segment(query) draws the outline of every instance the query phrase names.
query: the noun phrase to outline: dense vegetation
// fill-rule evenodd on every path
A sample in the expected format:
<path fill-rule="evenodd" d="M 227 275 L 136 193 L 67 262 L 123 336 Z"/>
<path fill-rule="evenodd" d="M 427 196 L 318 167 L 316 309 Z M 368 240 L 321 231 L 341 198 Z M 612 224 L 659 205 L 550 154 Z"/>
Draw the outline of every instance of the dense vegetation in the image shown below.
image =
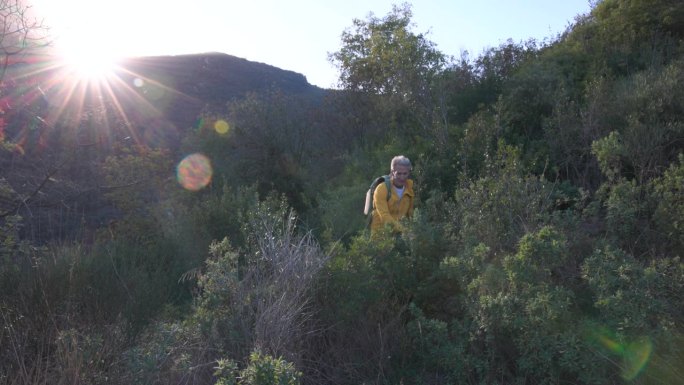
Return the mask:
<path fill-rule="evenodd" d="M 92 103 L 73 116 L 65 106 L 51 105 L 20 80 L 3 83 L 0 161 L 0 384 L 676 384 L 684 382 L 684 48 L 684 5 L 678 0 L 602 0 L 551 42 L 508 42 L 474 57 L 448 58 L 424 35 L 413 31 L 410 5 L 397 6 L 387 16 L 355 20 L 342 36 L 342 48 L 329 56 L 340 71 L 340 89 L 328 91 L 323 99 L 273 88 L 206 108 L 195 126 L 178 130 L 178 146 L 161 139 L 165 125 L 152 125 L 140 136 L 112 105 Z M 412 158 L 418 191 L 417 213 L 403 234 L 368 238 L 361 213 L 365 191 L 373 177 L 386 173 L 390 158 L 400 153 Z M 140 112 L 123 114 L 132 122 Z"/>

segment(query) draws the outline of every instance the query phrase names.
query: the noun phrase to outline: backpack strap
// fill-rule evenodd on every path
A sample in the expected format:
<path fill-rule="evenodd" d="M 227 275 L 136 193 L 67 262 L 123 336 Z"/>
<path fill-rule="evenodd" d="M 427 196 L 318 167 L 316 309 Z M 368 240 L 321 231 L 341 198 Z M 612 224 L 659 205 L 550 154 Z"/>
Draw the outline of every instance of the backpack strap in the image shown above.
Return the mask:
<path fill-rule="evenodd" d="M 389 201 L 391 197 L 391 178 L 388 174 L 377 178 L 372 182 L 370 187 L 367 193 L 366 202 L 366 207 L 363 212 L 367 214 L 367 220 L 366 227 L 369 228 L 372 221 L 372 213 L 375 209 L 373 202 L 373 197 L 375 188 L 383 182 L 385 183 L 387 192 L 387 196 L 386 200 Z"/>
<path fill-rule="evenodd" d="M 387 191 L 387 196 L 386 200 L 389 201 L 391 197 L 391 178 L 389 175 L 385 175 L 384 178 Z"/>

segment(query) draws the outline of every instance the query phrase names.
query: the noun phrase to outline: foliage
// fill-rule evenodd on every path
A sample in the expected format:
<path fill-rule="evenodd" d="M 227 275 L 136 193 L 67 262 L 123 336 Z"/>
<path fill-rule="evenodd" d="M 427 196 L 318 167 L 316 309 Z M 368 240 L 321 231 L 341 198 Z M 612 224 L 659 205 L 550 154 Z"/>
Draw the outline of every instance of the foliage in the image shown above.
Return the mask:
<path fill-rule="evenodd" d="M 501 131 L 497 124 L 495 115 L 488 111 L 483 110 L 473 114 L 468 121 L 462 128 L 462 136 L 459 141 L 460 145 L 459 151 L 461 171 L 466 178 L 471 179 L 483 174 L 486 163 L 495 156 L 497 149 L 497 145 L 501 136 Z"/>
<path fill-rule="evenodd" d="M 320 125 L 310 117 L 317 107 L 310 99 L 299 95 L 290 95 L 274 90 L 264 95 L 251 94 L 243 99 L 230 101 L 224 118 L 206 116 L 205 120 L 211 123 L 202 125 L 197 131 L 188 136 L 185 145 L 189 152 L 201 152 L 211 159 L 214 166 L 213 179 L 217 182 L 226 184 L 232 188 L 255 185 L 262 200 L 272 192 L 286 196 L 290 205 L 303 216 L 317 204 L 313 198 L 316 185 L 306 177 L 317 172 L 313 159 L 318 158 L 325 152 L 324 148 L 331 147 L 325 143 L 328 128 Z M 218 133 L 211 122 L 215 122 L 222 118 L 229 126 L 228 132 Z M 330 148 L 332 156 L 336 149 Z"/>
<path fill-rule="evenodd" d="M 48 132 L 31 117 L 49 106 L 33 105 L 16 114 L 4 113 L 0 137 L 13 130 L 21 132 L 24 146 L 3 146 L 0 189 L 0 384 L 40 383 L 147 384 L 362 384 L 665 384 L 682 382 L 684 277 L 682 120 L 683 116 L 682 5 L 674 0 L 603 0 L 554 41 L 507 43 L 450 65 L 425 35 L 412 32 L 410 4 L 395 6 L 387 16 L 356 20 L 342 35 L 342 48 L 329 58 L 341 70 L 340 90 L 326 92 L 327 100 L 275 91 L 224 101 L 216 89 L 198 125 L 184 135 L 182 148 L 116 146 L 97 128 L 107 123 L 107 111 L 85 110 L 73 123 Z M 399 153 L 413 160 L 417 210 L 401 234 L 368 234 L 363 231 L 362 199 L 371 178 L 387 173 L 387 161 Z M 172 165 L 182 152 L 206 154 L 213 166 L 212 182 L 200 191 L 185 190 L 174 182 Z M 84 203 L 77 226 L 58 219 L 48 225 L 61 228 L 45 237 L 43 218 Z M 31 90 L 29 82 L 12 85 L 18 95 Z"/>
<path fill-rule="evenodd" d="M 552 227 L 543 227 L 538 232 L 525 235 L 520 241 L 517 251 L 501 260 L 492 259 L 485 245 L 479 245 L 469 253 L 444 259 L 439 271 L 455 280 L 461 289 L 455 291 L 449 306 L 453 307 L 452 318 L 428 317 L 417 307 L 411 306 L 412 319 L 407 326 L 409 345 L 413 348 L 404 373 L 419 378 L 439 377 L 442 383 L 511 383 L 531 381 L 535 383 L 558 383 L 559 379 L 588 383 L 613 383 L 618 377 L 644 370 L 642 361 L 637 365 L 630 355 L 652 346 L 638 343 L 646 338 L 661 349 L 659 360 L 672 363 L 677 357 L 677 348 L 667 342 L 669 330 L 676 327 L 671 321 L 681 315 L 678 306 L 682 264 L 677 259 L 660 261 L 646 268 L 619 251 L 597 252 L 583 263 L 581 272 L 594 301 L 589 307 L 582 298 L 586 295 L 585 283 L 579 281 L 579 272 L 569 253 L 570 246 L 563 233 Z M 666 374 L 647 368 L 644 377 L 656 382 Z M 602 358 L 606 355 L 618 354 L 619 366 L 616 371 L 611 362 Z M 611 350 L 620 345 L 622 350 Z"/>
<path fill-rule="evenodd" d="M 562 48 L 570 48 L 584 57 L 584 68 L 593 79 L 620 77 L 636 73 L 650 67 L 658 67 L 667 64 L 681 54 L 681 41 L 682 31 L 680 27 L 675 26 L 684 16 L 682 5 L 674 0 L 641 0 L 635 1 L 613 0 L 597 1 L 589 14 L 577 16 L 574 23 L 560 38 Z"/>
<path fill-rule="evenodd" d="M 194 381 L 208 383 L 211 374 L 206 367 L 206 361 L 211 360 L 212 354 L 209 347 L 203 339 L 197 324 L 189 322 L 160 320 L 140 334 L 137 339 L 137 344 L 125 352 L 125 359 L 124 365 L 126 376 L 120 379 L 122 383 L 127 382 L 137 384 L 163 384 Z"/>
<path fill-rule="evenodd" d="M 118 356 L 122 351 L 127 340 L 130 322 L 119 315 L 126 310 L 133 319 L 137 314 L 131 309 L 125 309 L 116 290 L 123 290 L 117 281 L 104 280 L 94 271 L 83 272 L 94 265 L 91 254 L 78 245 L 70 246 L 64 245 L 60 247 L 29 248 L 22 253 L 13 253 L 15 270 L 11 273 L 14 280 L 2 276 L 3 284 L 13 283 L 13 287 L 3 290 L 0 296 L 0 319 L 4 332 L 0 334 L 0 342 L 9 348 L 0 354 L 0 373 L 11 375 L 0 380 L 12 383 L 39 383 L 54 378 L 64 379 L 72 382 L 107 383 L 107 378 L 118 374 Z M 109 276 L 114 277 L 110 269 Z"/>
<path fill-rule="evenodd" d="M 234 361 L 227 359 L 217 359 L 217 366 L 214 375 L 218 380 L 217 380 L 215 385 L 236 385 L 238 384 L 236 376 L 238 368 L 236 363 Z"/>
<path fill-rule="evenodd" d="M 366 223 L 366 219 L 363 214 L 363 203 L 360 197 L 364 197 L 365 192 L 368 188 L 370 182 L 362 180 L 358 176 L 354 177 L 350 177 L 347 183 L 336 183 L 337 187 L 333 188 L 329 188 L 322 192 L 318 199 L 319 203 L 320 221 L 326 230 L 322 238 L 330 242 L 338 241 L 347 242 L 361 229 L 363 229 Z M 339 215 L 344 212 L 346 215 Z"/>
<path fill-rule="evenodd" d="M 202 290 L 196 311 L 197 320 L 204 328 L 207 337 L 222 351 L 230 352 L 233 357 L 243 357 L 257 347 L 266 353 L 287 357 L 295 363 L 301 360 L 301 346 L 312 332 L 310 322 L 313 313 L 310 306 L 311 284 L 324 264 L 326 257 L 309 234 L 297 235 L 296 218 L 275 200 L 258 205 L 248 224 L 249 242 L 243 253 L 237 253 L 231 249 L 227 239 L 211 246 L 212 257 L 207 262 L 207 271 L 199 277 L 199 286 Z"/>
<path fill-rule="evenodd" d="M 671 254 L 680 257 L 684 254 L 684 223 L 681 221 L 684 216 L 684 154 L 680 154 L 678 162 L 671 165 L 661 178 L 655 179 L 652 182 L 655 198 L 657 205 L 654 210 L 653 217 L 657 227 L 667 240 L 667 244 L 671 250 Z"/>
<path fill-rule="evenodd" d="M 455 195 L 456 212 L 453 218 L 454 226 L 459 232 L 459 240 L 462 244 L 471 246 L 483 243 L 495 253 L 512 250 L 520 236 L 539 227 L 546 219 L 554 205 L 552 195 L 554 187 L 542 178 L 524 174 L 519 158 L 519 149 L 500 143 L 496 157 L 485 160 L 487 165 L 482 177 L 457 190 Z"/>
<path fill-rule="evenodd" d="M 406 3 L 400 6 L 394 5 L 391 12 L 381 20 L 371 13 L 366 20 L 354 19 L 354 30 L 345 30 L 342 35 L 342 48 L 329 56 L 330 61 L 336 65 L 340 71 L 340 85 L 349 90 L 379 95 L 383 97 L 374 100 L 373 106 L 381 113 L 388 112 L 395 128 L 396 139 L 413 140 L 414 136 L 431 138 L 442 150 L 446 145 L 446 127 L 443 121 L 445 111 L 440 109 L 441 94 L 435 87 L 440 72 L 445 64 L 445 58 L 423 34 L 416 34 L 411 31 L 411 19 L 412 13 L 410 4 Z"/>
<path fill-rule="evenodd" d="M 107 191 L 106 195 L 126 216 L 139 216 L 146 213 L 145 202 L 159 201 L 162 196 L 163 191 L 172 167 L 168 151 L 161 149 L 153 149 L 137 146 L 132 148 L 122 148 L 119 154 L 107 158 L 102 166 L 102 171 L 105 176 L 104 180 L 108 184 L 103 188 Z"/>
<path fill-rule="evenodd" d="M 395 95 L 411 100 L 419 100 L 422 93 L 427 92 L 431 81 L 442 67 L 444 60 L 443 55 L 435 49 L 434 45 L 421 34 L 416 35 L 410 31 L 412 13 L 410 4 L 404 4 L 400 6 L 394 5 L 391 13 L 383 19 L 379 19 L 371 14 L 366 21 L 358 19 L 354 19 L 354 31 L 346 30 L 342 35 L 342 50 L 330 55 L 330 59 L 341 71 L 340 81 L 343 88 L 390 95 Z"/>
<path fill-rule="evenodd" d="M 660 176 L 650 179 L 648 183 L 640 183 L 635 179 L 628 179 L 622 175 L 622 169 L 627 152 L 618 134 L 613 131 L 608 137 L 595 142 L 593 147 L 603 171 L 609 179 L 597 192 L 597 197 L 603 205 L 609 235 L 613 236 L 616 243 L 633 253 L 668 253 L 681 256 L 681 241 L 677 231 L 680 222 L 675 217 L 681 210 L 681 199 L 675 198 L 681 186 L 678 174 L 682 164 L 674 163 Z"/>
<path fill-rule="evenodd" d="M 319 319 L 322 324 L 332 326 L 313 346 L 316 365 L 326 369 L 315 378 L 322 382 L 372 381 L 375 372 L 388 382 L 398 380 L 400 371 L 394 364 L 405 360 L 402 320 L 406 317 L 410 303 L 414 301 L 430 309 L 439 309 L 444 294 L 438 290 L 449 288 L 449 283 L 433 276 L 444 252 L 441 232 L 430 219 L 432 214 L 417 210 L 414 214 L 415 222 L 409 223 L 401 236 L 387 232 L 372 235 L 361 234 L 353 238 L 348 247 L 336 245 L 336 252 L 327 267 L 318 291 L 317 306 L 321 308 Z"/>
<path fill-rule="evenodd" d="M 659 70 L 652 69 L 636 74 L 616 83 L 612 94 L 604 96 L 611 99 L 600 115 L 600 122 L 611 129 L 611 133 L 604 138 L 595 138 L 599 159 L 604 174 L 610 178 L 620 175 L 637 181 L 642 184 L 662 173 L 669 163 L 674 162 L 681 151 L 681 138 L 684 131 L 680 118 L 684 107 L 684 98 L 681 90 L 684 71 L 681 61 L 676 61 Z"/>
<path fill-rule="evenodd" d="M 678 289 L 682 284 L 682 264 L 677 258 L 654 261 L 647 265 L 640 263 L 631 256 L 618 249 L 608 248 L 597 251 L 585 261 L 582 267 L 582 274 L 595 294 L 595 305 L 599 310 L 599 320 L 606 326 L 626 336 L 633 336 L 645 333 L 654 333 L 653 338 L 659 333 L 667 333 L 674 325 L 675 319 L 681 315 L 681 310 L 674 303 L 681 295 Z"/>
<path fill-rule="evenodd" d="M 296 371 L 292 364 L 281 359 L 276 359 L 268 355 L 264 355 L 257 351 L 251 353 L 249 365 L 245 369 L 241 371 L 240 384 L 251 385 L 295 385 L 300 383 L 301 373 Z"/>
<path fill-rule="evenodd" d="M 295 385 L 301 383 L 302 373 L 297 371 L 292 364 L 280 358 L 275 358 L 256 350 L 250 354 L 248 366 L 238 372 L 237 364 L 231 360 L 218 360 L 218 365 L 214 374 L 218 379 L 215 385 Z"/>
<path fill-rule="evenodd" d="M 631 379 L 643 370 L 645 363 L 640 362 L 638 368 L 631 355 L 650 353 L 652 349 L 658 352 L 653 358 L 653 365 L 646 369 L 642 377 L 649 383 L 657 383 L 667 376 L 682 378 L 680 373 L 659 369 L 663 364 L 668 365 L 681 356 L 681 351 L 676 345 L 678 329 L 676 324 L 682 315 L 681 309 L 675 304 L 681 301 L 681 290 L 683 283 L 682 270 L 684 266 L 679 258 L 663 258 L 646 263 L 640 262 L 630 255 L 618 249 L 608 247 L 598 250 L 583 263 L 582 268 L 583 278 L 587 281 L 594 294 L 594 305 L 597 310 L 595 320 L 602 328 L 590 334 L 592 342 L 599 350 L 615 356 L 620 360 L 620 371 L 623 378 Z"/>

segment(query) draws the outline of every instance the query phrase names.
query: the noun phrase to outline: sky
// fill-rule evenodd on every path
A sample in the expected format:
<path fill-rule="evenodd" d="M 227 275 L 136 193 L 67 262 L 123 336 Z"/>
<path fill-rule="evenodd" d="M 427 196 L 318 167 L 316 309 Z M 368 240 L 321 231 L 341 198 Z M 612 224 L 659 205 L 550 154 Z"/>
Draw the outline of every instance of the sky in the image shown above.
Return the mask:
<path fill-rule="evenodd" d="M 29 0 L 34 13 L 49 27 L 56 46 L 73 55 L 106 57 L 172 55 L 211 52 L 220 52 L 304 74 L 310 84 L 325 88 L 335 88 L 339 74 L 327 55 L 340 49 L 342 31 L 353 26 L 353 19 L 366 19 L 370 12 L 381 19 L 390 12 L 393 5 L 404 1 L 377 0 L 164 0 Z M 592 9 L 588 0 L 413 0 L 413 33 L 427 33 L 426 37 L 445 55 L 457 57 L 466 49 L 474 59 L 486 48 L 498 46 L 510 38 L 516 43 L 530 39 L 544 40 L 564 31 L 577 16 L 588 13 Z"/>

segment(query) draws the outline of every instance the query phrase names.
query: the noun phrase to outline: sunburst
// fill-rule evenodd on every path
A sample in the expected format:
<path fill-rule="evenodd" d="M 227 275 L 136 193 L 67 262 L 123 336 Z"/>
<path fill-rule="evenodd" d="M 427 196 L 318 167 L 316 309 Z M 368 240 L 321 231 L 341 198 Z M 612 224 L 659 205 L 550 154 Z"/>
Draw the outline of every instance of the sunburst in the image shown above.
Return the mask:
<path fill-rule="evenodd" d="M 68 72 L 70 76 L 81 81 L 101 81 L 113 76 L 120 59 L 102 52 L 85 52 L 82 50 L 67 50 L 60 56 L 63 56 L 64 70 Z"/>
<path fill-rule="evenodd" d="M 86 125 L 93 131 L 91 137 L 110 142 L 118 137 L 131 139 L 142 145 L 137 127 L 141 123 L 135 119 L 146 119 L 162 117 L 162 112 L 146 98 L 139 84 L 144 83 L 164 87 L 153 80 L 127 70 L 121 60 L 95 54 L 83 55 L 70 52 L 66 54 L 51 52 L 47 54 L 29 54 L 15 60 L 10 66 L 5 78 L 5 83 L 11 85 L 10 89 L 3 90 L 0 106 L 1 113 L 8 117 L 19 111 L 30 111 L 36 114 L 35 118 L 49 128 L 73 129 L 79 131 Z"/>

